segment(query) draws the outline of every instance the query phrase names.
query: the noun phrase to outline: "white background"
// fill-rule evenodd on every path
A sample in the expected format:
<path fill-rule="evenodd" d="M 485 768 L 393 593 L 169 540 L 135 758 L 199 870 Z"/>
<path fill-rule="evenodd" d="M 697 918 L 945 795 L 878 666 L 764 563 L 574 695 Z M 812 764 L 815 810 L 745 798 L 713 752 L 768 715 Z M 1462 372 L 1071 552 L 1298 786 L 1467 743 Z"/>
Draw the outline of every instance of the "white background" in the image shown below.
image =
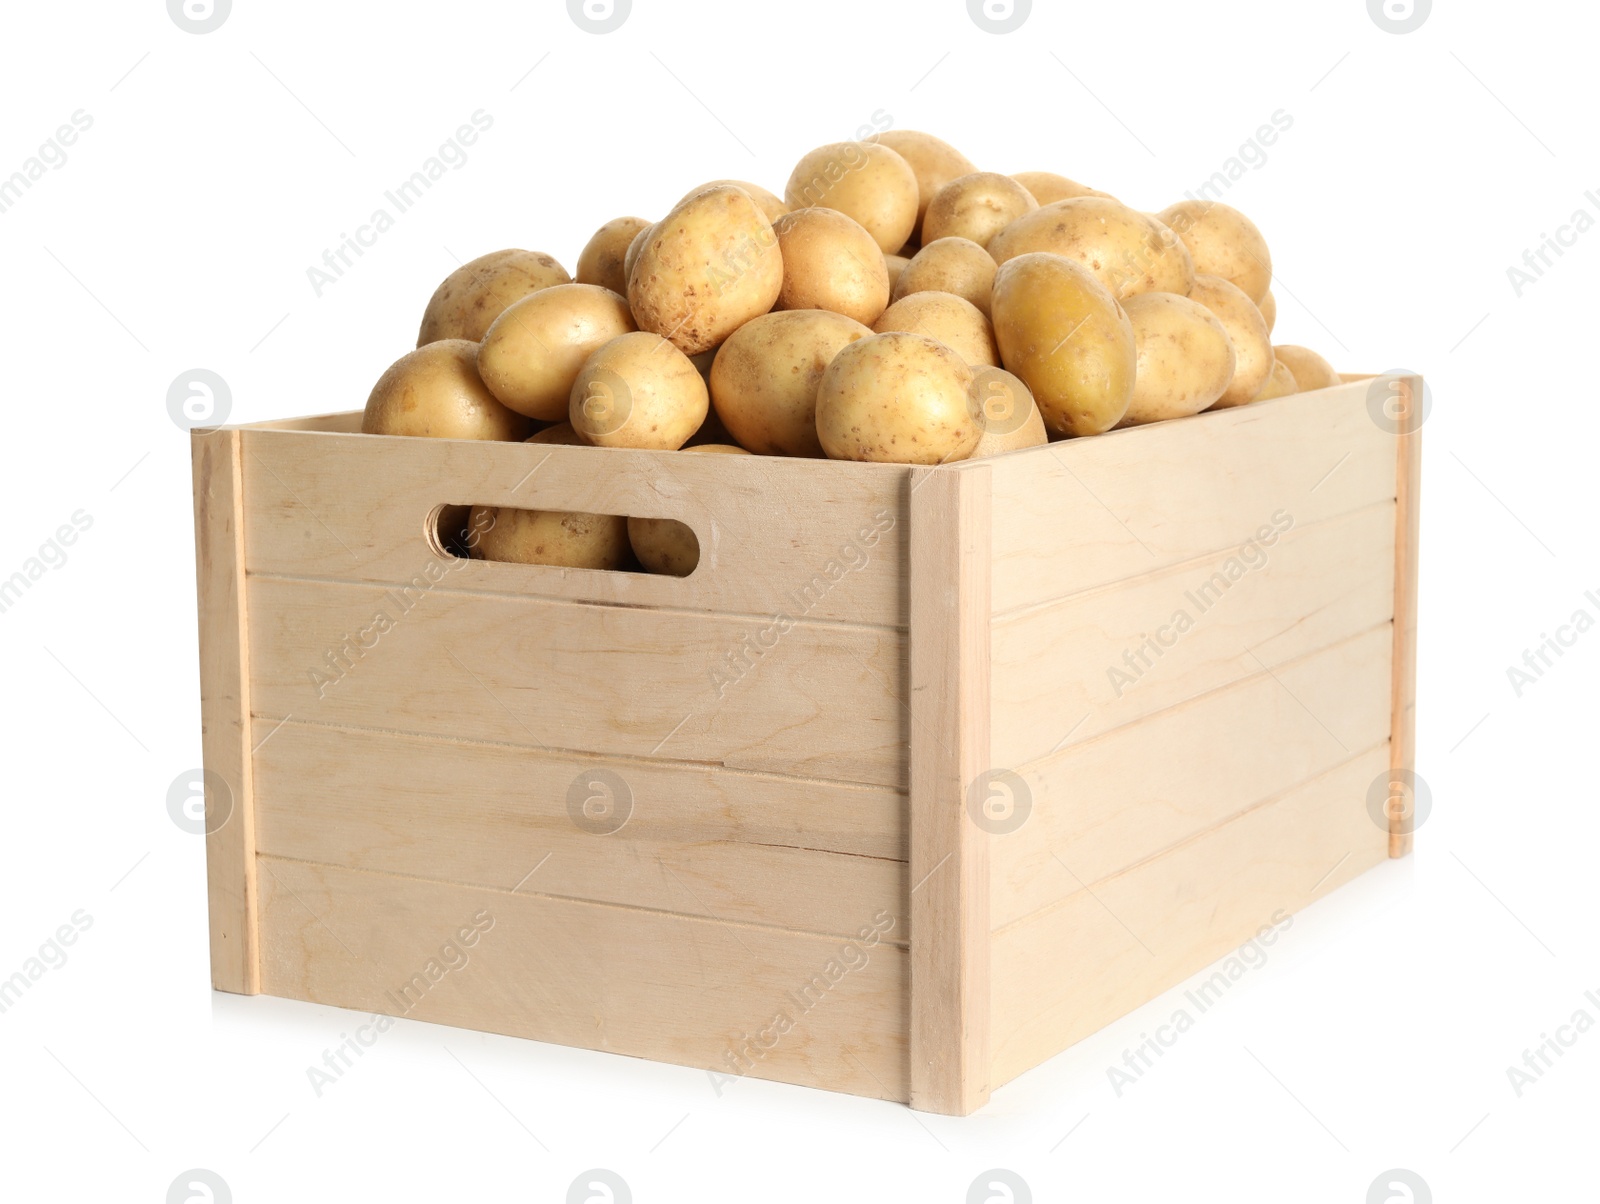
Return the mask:
<path fill-rule="evenodd" d="M 0 577 L 9 576 L 80 509 L 94 524 L 0 621 L 5 660 L 7 787 L 0 851 L 0 977 L 9 975 L 80 908 L 94 920 L 69 954 L 0 1019 L 0 1190 L 7 1198 L 161 1201 L 180 1170 L 211 1168 L 241 1201 L 562 1200 L 580 1170 L 613 1168 L 639 1200 L 962 1200 L 980 1170 L 1012 1168 L 1038 1198 L 1362 1201 L 1382 1170 L 1410 1167 L 1441 1201 L 1565 1198 L 1579 1171 L 1592 1192 L 1600 1029 L 1518 1098 L 1505 1072 L 1600 989 L 1594 896 L 1597 632 L 1517 698 L 1505 670 L 1600 590 L 1593 450 L 1600 432 L 1592 367 L 1600 232 L 1589 232 L 1518 298 L 1506 270 L 1581 207 L 1600 217 L 1592 70 L 1600 23 L 1592 5 L 1441 3 L 1416 33 L 1382 32 L 1359 0 L 1039 5 L 1017 34 L 983 33 L 958 0 L 818 0 L 781 5 L 640 1 L 617 33 L 584 33 L 556 0 L 346 4 L 241 0 L 215 33 L 182 32 L 158 1 L 7 5 L 0 47 L 0 177 L 18 168 L 80 108 L 94 125 L 0 220 L 7 433 Z M 1426 436 L 1418 765 L 1436 801 L 1412 860 L 1378 869 L 1300 916 L 1270 957 L 1120 1099 L 1105 1073 L 1178 998 L 1157 1000 L 1011 1085 L 969 1120 L 750 1080 L 717 1097 L 701 1071 L 403 1022 L 319 1100 L 304 1072 L 361 1017 L 312 1005 L 215 995 L 208 989 L 203 845 L 167 818 L 167 786 L 200 760 L 188 437 L 167 418 L 168 383 L 198 365 L 226 378 L 235 422 L 359 407 L 381 369 L 410 346 L 428 293 L 459 261 L 506 245 L 548 250 L 570 267 L 593 228 L 621 213 L 653 218 L 697 182 L 732 175 L 780 189 L 798 155 L 884 114 L 951 140 L 986 170 L 1054 169 L 1153 210 L 1199 185 L 1281 108 L 1294 125 L 1229 194 L 1266 232 L 1279 273 L 1279 341 L 1311 344 L 1348 371 L 1424 370 L 1434 402 Z M 305 272 L 479 108 L 494 127 L 342 280 L 316 297 Z"/>

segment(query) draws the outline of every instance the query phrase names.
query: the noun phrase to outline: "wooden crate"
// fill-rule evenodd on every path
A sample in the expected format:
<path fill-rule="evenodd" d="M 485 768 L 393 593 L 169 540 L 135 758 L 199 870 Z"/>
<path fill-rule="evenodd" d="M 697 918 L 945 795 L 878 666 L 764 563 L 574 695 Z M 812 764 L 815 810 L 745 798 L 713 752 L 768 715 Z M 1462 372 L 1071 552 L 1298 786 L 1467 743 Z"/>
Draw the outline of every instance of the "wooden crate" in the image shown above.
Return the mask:
<path fill-rule="evenodd" d="M 353 413 L 194 434 L 204 745 L 214 829 L 207 839 L 213 984 L 692 1065 L 725 1085 L 742 1073 L 969 1114 L 1001 1085 L 1203 967 L 1268 924 L 1409 846 L 1372 819 L 1370 788 L 1412 763 L 1418 441 L 1374 420 L 1366 380 L 1328 390 L 978 461 L 931 468 L 364 436 Z M 679 518 L 698 531 L 702 564 L 686 580 L 452 559 L 430 532 L 438 506 L 470 503 Z M 601 833 L 607 796 L 632 803 L 621 830 Z"/>

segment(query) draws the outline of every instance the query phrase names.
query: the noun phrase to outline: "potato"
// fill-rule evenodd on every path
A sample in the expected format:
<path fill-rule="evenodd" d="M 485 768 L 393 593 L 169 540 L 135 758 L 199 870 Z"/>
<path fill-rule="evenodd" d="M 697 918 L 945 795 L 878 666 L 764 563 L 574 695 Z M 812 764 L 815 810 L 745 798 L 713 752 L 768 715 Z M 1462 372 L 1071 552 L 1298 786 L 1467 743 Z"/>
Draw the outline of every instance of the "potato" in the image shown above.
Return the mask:
<path fill-rule="evenodd" d="M 1199 302 L 1170 293 L 1145 293 L 1127 300 L 1126 311 L 1133 328 L 1137 350 L 1137 371 L 1133 395 L 1120 425 L 1128 426 L 1193 415 L 1213 405 L 1229 386 L 1235 368 L 1235 351 L 1221 322 Z"/>
<path fill-rule="evenodd" d="M 973 367 L 998 365 L 999 357 L 990 322 L 976 306 L 962 298 L 949 293 L 926 291 L 912 294 L 891 306 L 883 313 L 873 328 L 876 333 L 899 331 L 923 334 L 947 346 Z"/>
<path fill-rule="evenodd" d="M 969 457 L 974 459 L 1014 450 L 1047 444 L 1048 436 L 1043 420 L 1031 393 L 1019 378 L 1001 368 L 987 367 L 975 370 L 971 404 L 982 432 L 979 442 Z"/>
<path fill-rule="evenodd" d="M 1269 333 L 1274 329 L 1277 315 L 1277 308 L 1274 296 L 1269 287 L 1259 302 L 1258 307 L 1266 322 Z"/>
<path fill-rule="evenodd" d="M 625 266 L 627 251 L 636 237 L 651 224 L 648 220 L 636 217 L 622 217 L 611 220 L 598 229 L 580 253 L 576 267 L 576 282 L 605 288 L 625 296 L 627 276 Z"/>
<path fill-rule="evenodd" d="M 965 298 L 988 317 L 996 267 L 993 257 L 981 246 L 967 238 L 949 237 L 930 242 L 919 250 L 899 277 L 891 293 L 891 304 L 911 294 L 926 291 L 950 293 Z"/>
<path fill-rule="evenodd" d="M 691 528 L 679 520 L 655 518 L 628 517 L 627 522 L 628 539 L 636 557 L 644 568 L 653 573 L 686 577 L 698 566 L 700 552 L 698 539 Z M 743 455 L 749 453 L 743 448 L 725 444 L 704 444 L 683 449 L 688 452 Z"/>
<path fill-rule="evenodd" d="M 1014 173 L 1011 178 L 1027 189 L 1041 206 L 1061 200 L 1084 196 L 1111 197 L 1109 194 L 1090 188 L 1059 174 L 1048 172 L 1037 171 L 1033 172 Z"/>
<path fill-rule="evenodd" d="M 1276 359 L 1285 365 L 1296 383 L 1296 392 L 1307 392 L 1342 384 L 1342 378 L 1329 362 L 1317 353 L 1299 345 L 1278 345 L 1273 348 Z"/>
<path fill-rule="evenodd" d="M 668 341 L 653 333 L 641 331 L 621 335 L 596 350 L 585 361 L 570 390 L 569 420 L 580 437 L 598 446 L 677 450 L 695 433 L 705 419 L 709 406 L 707 386 L 692 361 Z"/>
<path fill-rule="evenodd" d="M 779 217 L 788 212 L 789 208 L 782 199 L 770 191 L 758 185 L 745 181 L 730 179 L 721 179 L 706 183 L 692 190 L 680 199 L 680 204 L 707 188 L 725 186 L 737 187 L 747 193 L 771 223 L 775 223 Z"/>
<path fill-rule="evenodd" d="M 382 374 L 368 397 L 361 428 L 364 433 L 461 439 L 521 440 L 531 425 L 525 417 L 503 406 L 481 381 L 476 365 L 478 345 L 465 339 L 433 341 L 402 356 Z"/>
<path fill-rule="evenodd" d="M 516 249 L 507 249 L 483 255 L 459 267 L 440 283 L 427 305 L 418 334 L 417 346 L 445 339 L 479 341 L 495 319 L 514 302 L 540 289 L 570 282 L 571 278 L 558 261 L 546 254 Z"/>
<path fill-rule="evenodd" d="M 905 268 L 911 262 L 908 257 L 898 254 L 885 254 L 883 258 L 890 283 L 891 297 L 892 299 L 896 285 Z"/>
<path fill-rule="evenodd" d="M 1200 200 L 1185 200 L 1168 207 L 1156 216 L 1184 242 L 1192 258 L 1196 272 L 1220 276 L 1234 284 L 1255 302 L 1261 302 L 1270 285 L 1272 272 L 1270 252 L 1260 231 L 1243 213 L 1222 203 Z"/>
<path fill-rule="evenodd" d="M 965 459 L 982 437 L 973 410 L 971 391 L 974 379 L 972 371 L 953 350 L 930 338 L 915 333 L 891 332 L 868 336 L 842 348 L 823 373 L 816 404 L 817 433 L 825 453 L 834 459 L 912 464 L 935 464 Z"/>
<path fill-rule="evenodd" d="M 994 331 L 1004 367 L 1022 379 L 1034 397 L 1048 430 L 1061 435 L 1092 435 L 1111 429 L 1124 416 L 1135 384 L 1136 348 L 1132 325 L 1122 307 L 1095 275 L 1078 261 L 1047 253 L 1030 253 L 1009 260 L 997 271 L 992 306 Z"/>
<path fill-rule="evenodd" d="M 921 233 L 924 216 L 934 194 L 946 183 L 955 178 L 977 172 L 977 167 L 954 147 L 931 135 L 917 131 L 890 129 L 878 135 L 877 141 L 901 155 L 912 168 L 918 187 L 918 207 L 913 239 L 919 244 L 925 241 Z"/>
<path fill-rule="evenodd" d="M 1159 291 L 1187 295 L 1193 284 L 1195 270 L 1187 250 L 1172 232 L 1150 217 L 1105 197 L 1079 197 L 1051 203 L 1021 216 L 993 238 L 987 248 L 999 265 L 1021 254 L 1046 251 L 1078 260 L 1120 301 L 1141 293 Z"/>
<path fill-rule="evenodd" d="M 581 436 L 567 420 L 545 428 L 527 437 L 523 442 L 542 444 L 584 446 L 590 445 L 588 440 Z"/>
<path fill-rule="evenodd" d="M 755 453 L 810 457 L 823 456 L 815 415 L 818 386 L 825 370 L 843 347 L 873 334 L 869 327 L 843 315 L 821 310 L 785 310 L 758 317 L 735 332 L 720 349 L 711 370 L 710 391 L 715 412 L 735 442 Z"/>
<path fill-rule="evenodd" d="M 576 568 L 615 570 L 627 565 L 630 551 L 626 517 L 572 512 L 526 510 L 507 507 L 494 508 L 478 506 L 473 508 L 467 530 L 477 536 L 472 551 L 475 559 Z"/>
<path fill-rule="evenodd" d="M 1253 401 L 1262 401 L 1291 395 L 1297 392 L 1298 388 L 1293 374 L 1281 361 L 1274 359 L 1273 368 L 1267 380 Z"/>
<path fill-rule="evenodd" d="M 867 325 L 875 321 L 889 305 L 890 286 L 887 263 L 875 240 L 860 224 L 839 210 L 816 207 L 790 211 L 774 224 L 782 265 L 782 286 L 774 310 L 819 309 L 840 313 Z"/>
<path fill-rule="evenodd" d="M 628 300 L 640 329 L 664 336 L 687 356 L 716 347 L 743 323 L 770 310 L 783 284 L 783 265 L 772 225 L 750 195 L 736 186 L 718 185 L 702 190 L 679 204 L 649 232 L 629 276 Z"/>
<path fill-rule="evenodd" d="M 633 268 L 655 224 L 651 224 L 638 232 L 630 242 L 624 257 L 623 269 L 625 286 L 622 290 L 618 290 L 620 295 L 626 296 L 626 280 L 631 279 Z"/>
<path fill-rule="evenodd" d="M 786 187 L 785 200 L 792 209 L 819 206 L 842 211 L 867 229 L 884 253 L 897 253 L 912 235 L 917 219 L 919 203 L 918 179 L 907 161 L 886 146 L 873 142 L 844 142 L 825 145 L 805 154 L 795 167 Z"/>
<path fill-rule="evenodd" d="M 478 369 L 487 387 L 504 405 L 540 421 L 564 421 L 573 382 L 587 357 L 611 339 L 636 329 L 633 317 L 623 297 L 595 285 L 564 284 L 541 290 L 513 304 L 489 327 L 478 350 Z"/>
<path fill-rule="evenodd" d="M 1234 350 L 1236 359 L 1232 380 L 1215 405 L 1224 408 L 1245 404 L 1254 399 L 1270 375 L 1275 361 L 1265 320 L 1255 305 L 1244 293 L 1221 277 L 1197 274 L 1195 286 L 1189 295 L 1190 299 L 1202 305 L 1216 317 L 1226 332 Z"/>
<path fill-rule="evenodd" d="M 1010 177 L 996 173 L 978 172 L 947 182 L 930 200 L 922 226 L 924 241 L 931 242 L 948 237 L 963 237 L 983 246 L 1014 220 L 1038 208 L 1038 203 L 1027 189 Z"/>

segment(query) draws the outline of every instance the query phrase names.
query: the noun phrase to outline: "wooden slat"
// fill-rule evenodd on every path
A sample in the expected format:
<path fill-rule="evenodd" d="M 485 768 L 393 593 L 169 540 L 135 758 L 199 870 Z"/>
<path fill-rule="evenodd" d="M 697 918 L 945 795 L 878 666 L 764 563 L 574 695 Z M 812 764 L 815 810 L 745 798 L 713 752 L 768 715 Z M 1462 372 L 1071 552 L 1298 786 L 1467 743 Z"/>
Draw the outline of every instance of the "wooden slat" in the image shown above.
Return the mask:
<path fill-rule="evenodd" d="M 1078 745 L 1019 771 L 1031 794 L 1033 809 L 1026 825 L 992 841 L 991 925 L 998 929 L 1152 856 L 1323 773 L 1389 739 L 1392 627 L 1385 625 Z"/>
<path fill-rule="evenodd" d="M 421 594 L 408 611 L 382 587 L 252 578 L 249 587 L 255 711 L 269 724 L 287 717 L 607 755 L 650 757 L 893 786 L 904 783 L 906 721 L 902 687 L 904 634 L 885 629 L 796 624 L 735 683 L 715 680 L 728 655 L 767 627 L 762 620 L 435 591 Z M 312 672 L 328 673 L 327 652 L 371 626 L 380 613 L 392 624 L 335 684 L 318 683 Z"/>
<path fill-rule="evenodd" d="M 993 630 L 994 755 L 1000 765 L 1015 766 L 1259 672 L 1389 620 L 1393 609 L 1394 504 L 1387 502 L 1310 526 L 1295 526 L 1268 548 L 1254 551 L 1255 568 L 1233 548 L 1137 579 L 997 621 Z M 1165 630 L 1171 638 L 1159 656 L 1139 649 Z M 1226 576 L 1231 562 L 1246 571 L 1230 583 Z M 1180 612 L 1192 623 L 1178 635 Z"/>
<path fill-rule="evenodd" d="M 1303 527 L 1395 496 L 1393 445 L 1367 415 L 1365 385 L 1348 385 L 1085 439 L 1068 440 L 995 462 L 993 604 L 998 614 L 1139 575 L 1186 559 L 1201 551 L 1241 543 L 1281 506 Z"/>
<path fill-rule="evenodd" d="M 498 892 L 262 858 L 263 986 L 272 994 L 386 1015 L 394 1015 L 682 1064 L 728 1076 L 712 1082 L 722 1092 L 739 1089 L 726 1055 L 768 1029 L 776 1044 L 747 1068 L 750 1075 L 901 1101 L 907 1097 L 907 952 L 895 946 L 764 930 L 627 908 Z M 457 937 L 476 923 L 481 930 L 468 948 Z M 781 1035 L 770 1027 L 780 1014 L 790 1029 Z M 871 933 L 875 918 L 863 915 L 860 927 Z"/>
<path fill-rule="evenodd" d="M 1387 834 L 1368 817 L 1366 788 L 1389 764 L 1386 743 L 1276 800 L 1094 887 L 995 935 L 993 947 L 994 1081 L 1006 1082 L 1142 1004 L 1248 940 L 1278 913 L 1293 913 L 1386 858 Z"/>
<path fill-rule="evenodd" d="M 407 582 L 440 560 L 425 532 L 429 514 L 440 504 L 485 504 L 679 519 L 697 530 L 702 562 L 688 578 L 480 562 L 458 563 L 449 577 L 452 588 L 566 599 L 904 627 L 901 570 L 904 562 L 903 499 L 909 470 L 896 466 L 764 457 L 707 457 L 670 452 L 267 430 L 245 431 L 251 573 L 390 583 Z"/>
<path fill-rule="evenodd" d="M 196 430 L 191 437 L 195 517 L 203 760 L 208 779 L 206 789 L 206 847 L 212 980 L 215 988 L 241 994 L 260 992 L 251 749 L 250 690 L 244 569 L 242 476 L 240 470 L 240 436 L 235 430 Z"/>
<path fill-rule="evenodd" d="M 966 1116 L 987 1101 L 989 1094 L 988 834 L 970 819 L 967 806 L 971 785 L 989 769 L 989 583 L 990 472 L 934 468 L 915 471 L 911 487 L 910 579 L 911 747 L 910 806 L 913 943 L 911 948 L 910 1101 L 919 1110 Z"/>
<path fill-rule="evenodd" d="M 1392 753 L 1391 772 L 1415 772 L 1415 727 L 1421 448 L 1421 414 L 1416 416 L 1410 430 L 1404 430 L 1396 437 L 1397 481 L 1397 523 L 1396 546 Z M 1413 849 L 1414 816 L 1394 815 L 1391 822 L 1390 857 L 1403 857 Z M 1408 408 L 1422 405 L 1423 383 L 1421 377 L 1409 377 L 1402 384 Z"/>
<path fill-rule="evenodd" d="M 256 763 L 258 849 L 264 854 L 478 886 L 609 902 L 815 932 L 853 934 L 864 916 L 883 909 L 896 919 L 892 940 L 909 938 L 904 826 L 905 796 L 894 790 L 740 773 L 729 770 L 549 754 L 518 748 L 316 726 L 291 720 L 262 745 Z M 579 827 L 569 812 L 569 792 L 577 780 L 594 781 L 597 771 L 621 780 L 621 828 L 601 835 Z"/>

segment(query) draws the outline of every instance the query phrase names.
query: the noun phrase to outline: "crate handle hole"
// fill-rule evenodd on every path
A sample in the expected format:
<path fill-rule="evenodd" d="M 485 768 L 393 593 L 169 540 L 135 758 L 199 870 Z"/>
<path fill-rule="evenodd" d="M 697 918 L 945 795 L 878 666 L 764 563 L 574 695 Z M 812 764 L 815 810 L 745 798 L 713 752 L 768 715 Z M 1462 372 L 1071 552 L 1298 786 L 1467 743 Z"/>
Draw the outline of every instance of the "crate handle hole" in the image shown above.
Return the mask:
<path fill-rule="evenodd" d="M 688 577 L 699 567 L 701 543 L 693 528 L 679 520 L 442 503 L 429 512 L 424 535 L 437 556 L 563 569 L 577 567 L 624 573 Z"/>

